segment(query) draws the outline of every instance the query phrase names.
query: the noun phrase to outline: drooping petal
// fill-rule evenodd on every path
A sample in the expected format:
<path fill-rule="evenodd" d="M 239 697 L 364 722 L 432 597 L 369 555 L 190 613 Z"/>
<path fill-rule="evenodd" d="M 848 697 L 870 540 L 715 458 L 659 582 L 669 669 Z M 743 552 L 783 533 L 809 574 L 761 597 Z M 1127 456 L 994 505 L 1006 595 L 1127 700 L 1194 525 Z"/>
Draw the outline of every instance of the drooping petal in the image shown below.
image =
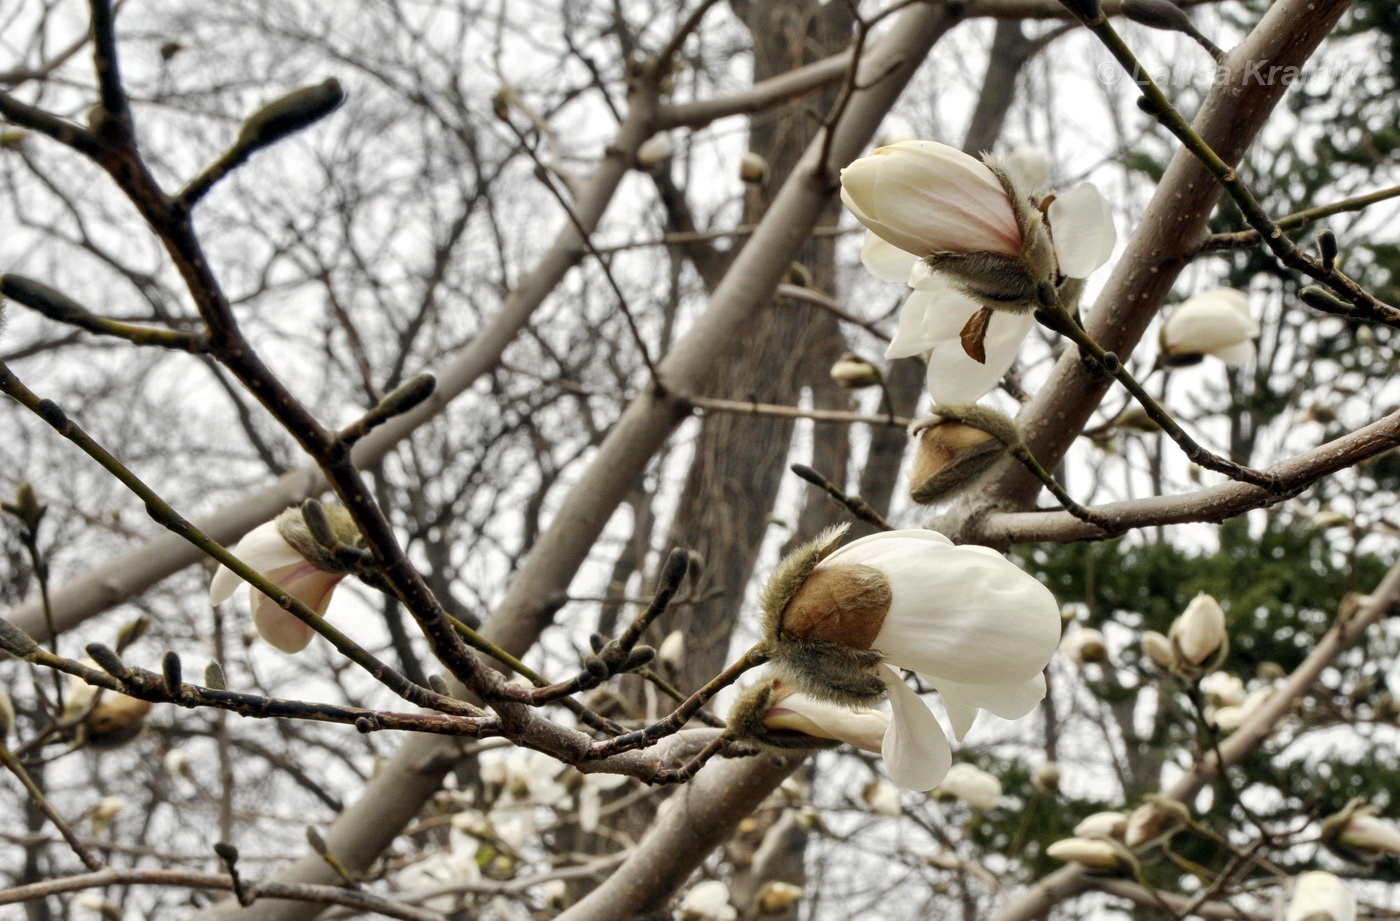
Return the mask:
<path fill-rule="evenodd" d="M 886 241 L 872 232 L 867 231 L 861 254 L 862 264 L 874 275 L 883 280 L 907 284 L 918 258 Z"/>
<path fill-rule="evenodd" d="M 1040 673 L 1059 644 L 1061 625 L 1058 602 L 1043 584 L 1000 555 L 959 547 L 942 547 L 933 552 L 892 552 L 871 563 L 884 573 L 892 589 L 892 603 L 873 645 L 892 665 L 960 683 L 1026 683 Z"/>
<path fill-rule="evenodd" d="M 794 693 L 780 699 L 764 718 L 764 724 L 769 728 L 799 731 L 816 737 L 841 741 L 874 753 L 880 753 L 890 722 L 889 716 L 876 710 L 847 708 L 823 702 L 799 693 Z"/>
<path fill-rule="evenodd" d="M 980 710 L 986 710 L 1001 718 L 1010 720 L 1017 719 L 1031 712 L 1046 695 L 1046 683 L 1042 672 L 1027 681 L 1013 684 L 975 684 L 955 682 L 942 678 L 924 676 L 940 695 L 952 721 L 956 740 L 962 741 Z"/>
<path fill-rule="evenodd" d="M 973 402 L 994 388 L 1014 362 L 1025 338 L 1035 323 L 1032 314 L 1017 314 L 994 312 L 989 322 L 984 344 L 986 362 L 980 364 L 967 354 L 959 337 L 955 335 L 936 344 L 929 356 L 926 378 L 927 388 L 935 403 L 958 403 Z"/>
<path fill-rule="evenodd" d="M 910 790 L 925 791 L 935 788 L 943 779 L 952 765 L 952 753 L 948 740 L 936 718 L 915 692 L 890 668 L 883 666 L 879 670 L 888 690 L 892 708 L 892 720 L 883 742 L 882 756 L 892 780 L 898 785 Z"/>
<path fill-rule="evenodd" d="M 279 533 L 276 522 L 272 521 L 254 528 L 233 548 L 233 554 L 254 569 L 266 575 L 276 570 L 303 562 L 303 558 Z M 211 583 L 210 594 L 212 603 L 217 605 L 226 601 L 243 580 L 226 567 L 220 566 Z"/>
<path fill-rule="evenodd" d="M 931 276 L 931 280 L 910 295 L 901 310 L 898 328 L 885 353 L 887 359 L 905 358 L 926 352 L 944 343 L 953 343 L 961 350 L 958 335 L 979 307 L 974 301 L 953 289 L 941 276 Z"/>
<path fill-rule="evenodd" d="M 311 627 L 281 607 L 273 600 L 250 586 L 250 599 L 255 627 L 263 638 L 277 648 L 290 653 L 299 652 L 308 645 L 314 633 Z M 290 594 L 319 614 L 324 614 L 334 589 L 345 574 L 324 572 L 313 566 L 298 556 L 296 564 L 266 573 L 270 579 Z"/>
<path fill-rule="evenodd" d="M 1093 183 L 1087 182 L 1055 198 L 1048 210 L 1048 219 L 1061 272 L 1068 277 L 1085 278 L 1108 260 L 1112 253 L 1117 237 L 1111 209 L 1107 201 Z"/>

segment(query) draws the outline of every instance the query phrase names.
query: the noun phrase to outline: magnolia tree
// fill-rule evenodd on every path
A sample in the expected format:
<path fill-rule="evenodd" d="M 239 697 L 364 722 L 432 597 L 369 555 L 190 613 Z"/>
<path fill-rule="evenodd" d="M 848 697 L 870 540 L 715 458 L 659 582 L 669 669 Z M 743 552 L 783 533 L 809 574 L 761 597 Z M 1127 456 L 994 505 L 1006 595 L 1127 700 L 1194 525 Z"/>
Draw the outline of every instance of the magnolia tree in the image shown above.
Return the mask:
<path fill-rule="evenodd" d="M 0 902 L 14 918 L 470 918 L 1197 917 L 1342 921 L 1400 916 L 1395 556 L 1400 413 L 1391 410 L 1400 254 L 1393 237 L 1400 22 L 1387 0 L 962 0 L 958 2 L 328 3 L 17 2 L 0 11 L 0 144 L 4 538 L 0 680 Z"/>

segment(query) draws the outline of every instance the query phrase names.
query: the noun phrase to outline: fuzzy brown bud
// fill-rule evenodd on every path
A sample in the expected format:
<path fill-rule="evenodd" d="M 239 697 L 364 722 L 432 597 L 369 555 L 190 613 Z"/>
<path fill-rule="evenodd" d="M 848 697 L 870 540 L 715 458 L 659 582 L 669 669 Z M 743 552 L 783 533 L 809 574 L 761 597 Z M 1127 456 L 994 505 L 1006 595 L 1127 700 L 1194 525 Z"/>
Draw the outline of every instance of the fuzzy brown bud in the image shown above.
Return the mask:
<path fill-rule="evenodd" d="M 879 385 L 883 379 L 880 370 L 872 362 L 853 353 L 847 352 L 833 364 L 830 370 L 830 376 L 834 382 L 844 389 L 860 389 Z"/>
<path fill-rule="evenodd" d="M 1006 454 L 1011 446 L 1020 443 L 1020 435 L 1013 421 L 997 412 L 972 404 L 947 404 L 934 407 L 935 415 L 929 424 L 917 431 L 920 440 L 910 481 L 910 496 L 919 504 L 930 504 L 948 498 L 975 482 Z"/>

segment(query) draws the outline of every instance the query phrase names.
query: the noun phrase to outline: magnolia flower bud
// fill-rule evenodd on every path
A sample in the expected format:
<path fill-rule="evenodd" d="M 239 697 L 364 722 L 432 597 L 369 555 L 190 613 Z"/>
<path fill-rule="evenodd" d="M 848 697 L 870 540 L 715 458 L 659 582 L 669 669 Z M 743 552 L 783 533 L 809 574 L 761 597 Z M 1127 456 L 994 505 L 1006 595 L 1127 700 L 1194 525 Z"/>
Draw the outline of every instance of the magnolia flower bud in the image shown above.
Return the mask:
<path fill-rule="evenodd" d="M 1400 854 L 1400 828 L 1378 817 L 1376 807 L 1365 804 L 1363 800 L 1357 799 L 1350 802 L 1342 811 L 1327 818 L 1321 824 L 1320 839 L 1324 846 L 1335 855 L 1357 863 L 1372 863 L 1383 854 Z"/>
<path fill-rule="evenodd" d="M 1238 706 L 1244 702 L 1246 693 L 1243 681 L 1236 676 L 1225 672 L 1213 672 L 1201 680 L 1199 687 L 1210 703 L 1218 707 L 1231 706 Z"/>
<path fill-rule="evenodd" d="M 1061 649 L 1068 658 L 1077 665 L 1082 665 L 1106 662 L 1108 658 L 1108 652 L 1104 636 L 1098 629 L 1084 628 L 1070 634 L 1061 642 Z"/>
<path fill-rule="evenodd" d="M 1143 655 L 1156 666 L 1167 671 L 1175 670 L 1176 658 L 1172 644 L 1167 636 L 1155 631 L 1148 631 L 1143 635 L 1142 646 Z"/>
<path fill-rule="evenodd" d="M 981 811 L 987 811 L 997 807 L 1002 795 L 1002 788 L 998 778 L 970 764 L 959 763 L 952 766 L 936 792 L 942 798 L 956 798 Z"/>
<path fill-rule="evenodd" d="M 1061 770 L 1057 762 L 1046 762 L 1038 767 L 1032 774 L 1032 783 L 1035 788 L 1042 791 L 1052 793 L 1058 792 L 1061 779 Z"/>
<path fill-rule="evenodd" d="M 727 725 L 737 737 L 746 738 L 773 749 L 812 749 L 829 748 L 844 742 L 872 752 L 880 753 L 890 718 L 879 711 L 867 709 L 850 709 L 823 702 L 797 692 L 792 686 L 774 678 L 746 690 L 731 708 Z"/>
<path fill-rule="evenodd" d="M 911 433 L 920 437 L 910 481 L 911 496 L 918 504 L 930 504 L 949 497 L 975 482 L 1014 446 L 1021 443 L 1021 434 L 1014 421 L 998 412 L 975 404 L 939 404 L 934 407 L 934 415 L 911 426 Z"/>
<path fill-rule="evenodd" d="M 1136 875 L 1139 865 L 1133 854 L 1122 845 L 1112 839 L 1071 837 L 1052 843 L 1046 850 L 1047 855 L 1058 860 L 1077 863 L 1097 872 L 1119 875 Z"/>
<path fill-rule="evenodd" d="M 1106 811 L 1092 814 L 1076 825 L 1073 831 L 1075 836 L 1083 838 L 1112 838 L 1121 840 L 1126 832 L 1128 819 L 1127 815 L 1121 812 Z"/>
<path fill-rule="evenodd" d="M 862 791 L 862 799 L 874 812 L 898 818 L 902 813 L 899 791 L 897 787 L 882 781 L 873 781 L 865 786 Z"/>
<path fill-rule="evenodd" d="M 143 731 L 145 719 L 153 707 L 152 702 L 113 692 L 106 692 L 84 721 L 87 743 L 92 747 L 101 749 L 118 747 L 135 739 Z"/>
<path fill-rule="evenodd" d="M 684 896 L 679 905 L 681 921 L 736 921 L 739 912 L 729 903 L 729 891 L 727 885 L 717 880 L 708 880 L 697 884 Z"/>
<path fill-rule="evenodd" d="M 663 132 L 654 135 L 638 146 L 636 153 L 636 162 L 640 168 L 649 169 L 659 165 L 671 157 L 674 151 L 674 144 L 669 133 Z"/>
<path fill-rule="evenodd" d="M 764 157 L 753 151 L 747 151 L 741 156 L 739 174 L 742 181 L 751 184 L 762 184 L 767 181 L 769 174 L 769 165 Z"/>
<path fill-rule="evenodd" d="M 1220 288 L 1196 295 L 1174 309 L 1162 326 L 1161 335 L 1164 363 L 1175 365 L 1185 365 L 1199 362 L 1205 354 L 1217 357 L 1230 367 L 1245 364 L 1254 357 L 1255 348 L 1252 340 L 1260 334 L 1259 326 L 1250 313 L 1248 299 L 1244 293 L 1232 289 Z"/>
<path fill-rule="evenodd" d="M 1214 598 L 1202 592 L 1193 599 L 1186 610 L 1171 624 L 1169 636 L 1175 657 L 1177 670 L 1187 678 L 1199 677 L 1202 673 L 1218 666 L 1227 657 L 1229 645 L 1224 612 Z"/>
<path fill-rule="evenodd" d="M 1123 840 L 1129 848 L 1137 849 L 1155 844 L 1165 840 L 1190 822 L 1190 810 L 1182 803 L 1164 796 L 1154 795 L 1147 797 L 1148 801 L 1129 814 Z"/>
<path fill-rule="evenodd" d="M 1332 874 L 1321 871 L 1310 871 L 1299 876 L 1295 882 L 1292 897 L 1284 921 L 1354 921 L 1358 912 L 1355 898 L 1343 882 Z"/>
<path fill-rule="evenodd" d="M 685 635 L 681 630 L 671 631 L 663 641 L 657 651 L 657 658 L 660 663 L 673 671 L 677 671 L 682 667 L 685 656 Z"/>
<path fill-rule="evenodd" d="M 107 826 L 127 805 L 126 799 L 119 796 L 107 796 L 100 799 L 90 815 L 90 820 L 94 831 L 99 831 Z"/>
<path fill-rule="evenodd" d="M 844 389 L 859 389 L 879 385 L 883 379 L 880 370 L 871 362 L 851 352 L 846 352 L 830 368 L 830 376 L 834 382 Z"/>
<path fill-rule="evenodd" d="M 768 881 L 763 884 L 759 891 L 755 900 L 759 915 L 770 915 L 785 912 L 801 898 L 803 894 L 802 888 L 791 883 L 780 881 Z"/>

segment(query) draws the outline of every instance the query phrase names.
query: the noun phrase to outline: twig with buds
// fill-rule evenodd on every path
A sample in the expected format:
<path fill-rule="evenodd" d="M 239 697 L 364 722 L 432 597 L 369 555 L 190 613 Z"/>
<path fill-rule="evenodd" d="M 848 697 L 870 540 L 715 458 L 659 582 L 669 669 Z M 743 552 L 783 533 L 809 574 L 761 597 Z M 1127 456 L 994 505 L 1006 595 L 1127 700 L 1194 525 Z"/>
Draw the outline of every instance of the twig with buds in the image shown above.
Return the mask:
<path fill-rule="evenodd" d="M 882 516 L 862 497 L 848 495 L 834 483 L 811 467 L 803 464 L 793 464 L 790 468 L 794 474 L 823 490 L 838 503 L 848 510 L 853 516 L 885 531 L 894 530 L 893 526 Z"/>

